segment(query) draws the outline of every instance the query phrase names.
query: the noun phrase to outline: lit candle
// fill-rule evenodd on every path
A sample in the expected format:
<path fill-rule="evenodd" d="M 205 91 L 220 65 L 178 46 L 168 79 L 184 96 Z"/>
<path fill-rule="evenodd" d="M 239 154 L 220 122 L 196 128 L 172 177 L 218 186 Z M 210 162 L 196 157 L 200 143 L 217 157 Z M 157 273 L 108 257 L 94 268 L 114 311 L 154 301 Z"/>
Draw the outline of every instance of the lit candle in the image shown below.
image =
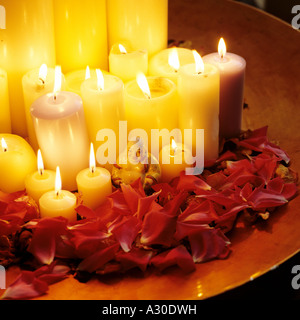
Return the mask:
<path fill-rule="evenodd" d="M 92 209 L 95 209 L 101 205 L 105 200 L 108 195 L 112 193 L 111 176 L 109 171 L 103 168 L 96 167 L 95 155 L 94 152 L 93 143 L 91 143 L 90 154 L 90 165 L 88 169 L 83 170 L 79 172 L 76 179 L 77 181 L 78 190 L 79 194 L 82 198 L 83 204 L 84 205 Z"/>
<path fill-rule="evenodd" d="M 40 197 L 39 202 L 40 212 L 41 218 L 48 217 L 54 217 L 61 216 L 68 219 L 70 223 L 77 220 L 77 214 L 75 210 L 77 202 L 77 198 L 74 194 L 70 192 L 65 190 L 60 190 L 62 189 L 62 185 L 59 167 L 57 167 L 56 170 L 55 186 L 55 190 L 46 192 Z"/>
<path fill-rule="evenodd" d="M 196 63 L 184 66 L 180 70 L 180 76 L 178 79 L 178 90 L 181 101 L 179 111 L 179 126 L 182 131 L 189 128 L 193 129 L 193 140 L 185 143 L 188 147 L 192 146 L 193 153 L 195 153 L 196 145 L 196 140 L 195 135 L 196 129 L 204 129 L 204 159 L 205 161 L 217 159 L 219 148 L 219 71 L 215 66 L 208 64 L 204 64 L 199 54 L 194 50 L 195 62 Z"/>
<path fill-rule="evenodd" d="M 37 166 L 38 170 L 35 172 L 28 175 L 27 176 L 25 180 L 25 187 L 28 195 L 32 197 L 38 205 L 40 197 L 45 193 L 49 191 L 53 190 L 53 186 L 55 185 L 55 171 L 49 170 L 44 170 L 44 166 L 41 153 L 39 149 L 38 151 L 37 162 Z"/>
<path fill-rule="evenodd" d="M 187 147 L 180 143 L 176 143 L 174 139 L 172 139 L 172 145 L 166 145 L 161 149 L 160 154 L 161 177 L 161 181 L 169 183 L 172 179 L 179 176 L 181 171 L 185 171 L 185 168 L 192 167 L 193 159 L 191 151 Z"/>
<path fill-rule="evenodd" d="M 146 49 L 149 55 L 150 56 L 166 48 L 167 48 L 168 34 L 168 0 L 138 0 L 140 1 L 132 0 L 107 0 L 108 26 L 108 35 L 109 49 L 116 43 L 121 43 L 125 40 L 131 44 L 133 50 Z"/>
<path fill-rule="evenodd" d="M 1 105 L 0 112 L 0 132 L 5 133 L 10 133 L 11 131 L 11 122 L 10 111 L 9 102 L 8 89 L 7 74 L 5 70 L 1 69 L 0 70 L 0 107 Z"/>
<path fill-rule="evenodd" d="M 33 150 L 29 144 L 24 139 L 19 136 L 10 134 L 0 134 L 0 141 L 1 139 L 0 148 L 0 190 L 4 192 L 10 193 L 26 189 L 25 188 L 25 183 L 24 183 L 26 176 L 36 170 L 36 156 Z"/>
<path fill-rule="evenodd" d="M 53 91 L 55 74 L 54 68 L 48 68 L 46 64 L 42 64 L 40 68 L 34 69 L 28 72 L 23 76 L 22 81 L 25 110 L 26 119 L 28 135 L 29 141 L 34 150 L 38 150 L 38 145 L 30 112 L 31 105 L 37 98 L 45 94 Z M 62 87 L 64 84 L 64 78 L 62 74 Z"/>
<path fill-rule="evenodd" d="M 100 147 L 101 146 L 106 147 L 102 140 L 97 138 L 98 131 L 102 129 L 111 129 L 115 134 L 117 139 L 119 135 L 119 121 L 124 120 L 125 119 L 124 104 L 124 83 L 117 77 L 112 75 L 104 74 L 97 68 L 97 78 L 85 80 L 81 87 L 81 94 L 83 101 L 84 110 L 89 134 L 90 141 L 92 141 L 97 153 Z M 116 145 L 114 149 L 118 150 L 118 140 L 116 140 Z M 112 159 L 111 163 L 115 163 L 116 159 Z M 98 157 L 97 155 L 97 160 L 102 160 Z M 99 164 L 103 165 L 106 163 L 101 163 Z"/>
<path fill-rule="evenodd" d="M 22 88 L 22 78 L 25 73 L 32 69 L 40 67 L 43 62 L 49 65 L 55 65 L 55 48 L 54 35 L 53 4 L 52 0 L 2 0 L 1 3 L 5 9 L 6 15 L 6 29 L 1 30 L 0 53 L 0 67 L 5 68 L 8 75 L 8 83 L 12 128 L 12 132 L 27 138 L 27 132 L 24 102 Z"/>
<path fill-rule="evenodd" d="M 179 68 L 185 65 L 194 63 L 194 58 L 192 50 L 184 48 L 179 48 L 173 47 L 175 48 L 169 48 L 161 51 L 152 57 L 149 62 L 149 76 L 159 76 L 166 77 L 173 81 L 177 84 L 178 74 Z"/>
<path fill-rule="evenodd" d="M 148 54 L 146 50 L 142 50 L 132 51 L 128 50 L 128 45 L 126 48 L 121 44 L 115 44 L 111 49 L 109 57 L 109 71 L 114 75 L 122 79 L 124 83 L 129 81 L 135 79 L 137 73 L 140 72 L 147 74 L 148 72 Z"/>
<path fill-rule="evenodd" d="M 128 122 L 128 129 L 131 130 L 137 128 L 142 128 L 147 132 L 149 140 L 151 136 L 151 129 L 158 129 L 160 130 L 165 128 L 171 131 L 173 129 L 178 128 L 178 99 L 176 91 L 176 85 L 168 79 L 160 77 L 146 77 L 142 74 L 138 74 L 137 79 L 127 83 L 125 86 L 125 102 L 126 118 Z"/>
<path fill-rule="evenodd" d="M 49 93 L 40 97 L 33 103 L 30 111 L 32 116 L 37 139 L 44 158 L 45 166 L 53 171 L 59 165 L 62 176 L 64 189 L 72 191 L 77 189 L 76 180 L 77 173 L 88 166 L 88 162 L 85 155 L 89 152 L 89 142 L 82 103 L 82 99 L 76 94 L 71 92 L 59 91 L 61 78 L 59 70 L 55 79 L 54 93 Z"/>
<path fill-rule="evenodd" d="M 65 75 L 66 81 L 66 85 L 65 90 L 68 91 L 76 93 L 76 94 L 81 95 L 81 90 L 80 92 L 81 84 L 86 80 L 92 78 L 96 79 L 96 70 L 94 69 L 90 69 L 88 65 L 86 68 L 87 69 L 77 70 L 68 73 Z M 103 74 L 108 74 L 108 72 L 107 71 L 103 71 L 102 70 Z"/>
<path fill-rule="evenodd" d="M 246 66 L 246 61 L 241 57 L 235 54 L 226 52 L 226 46 L 222 37 L 219 42 L 218 53 L 212 53 L 203 57 L 204 62 L 215 65 L 220 70 L 220 118 L 219 116 L 220 124 L 220 138 L 230 138 L 238 136 L 241 131 L 242 112 L 243 108 L 245 72 Z"/>
<path fill-rule="evenodd" d="M 107 32 L 106 5 L 106 0 L 86 0 L 83 5 L 82 0 L 54 0 L 54 18 L 55 30 L 56 52 L 57 64 L 62 65 L 63 72 L 66 73 L 77 70 L 84 69 L 88 65 L 92 68 L 99 67 L 107 71 L 108 67 Z"/>

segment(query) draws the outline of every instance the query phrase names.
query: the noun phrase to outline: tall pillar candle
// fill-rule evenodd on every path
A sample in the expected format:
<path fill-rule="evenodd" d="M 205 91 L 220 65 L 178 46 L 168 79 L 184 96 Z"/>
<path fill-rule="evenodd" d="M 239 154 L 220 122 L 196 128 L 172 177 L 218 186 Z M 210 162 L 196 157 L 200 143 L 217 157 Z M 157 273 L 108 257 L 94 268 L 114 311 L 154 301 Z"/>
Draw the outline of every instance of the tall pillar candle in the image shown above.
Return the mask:
<path fill-rule="evenodd" d="M 106 9 L 106 0 L 87 0 L 83 2 L 80 0 L 54 0 L 55 32 L 57 64 L 61 65 L 64 73 L 86 68 L 87 65 L 93 68 L 101 68 L 107 71 L 108 65 L 107 38 Z"/>
<path fill-rule="evenodd" d="M 44 63 L 40 68 L 34 69 L 28 72 L 23 76 L 22 81 L 25 110 L 26 119 L 29 142 L 35 151 L 39 150 L 38 149 L 38 145 L 30 112 L 31 104 L 39 97 L 45 94 L 53 91 L 54 87 L 54 83 L 55 73 L 53 68 L 48 68 Z"/>
<path fill-rule="evenodd" d="M 89 142 L 82 103 L 82 99 L 75 93 L 62 91 L 57 94 L 49 93 L 40 97 L 33 103 L 30 111 L 32 116 L 36 135 L 44 159 L 45 165 L 48 169 L 55 170 L 56 166 L 60 166 L 63 185 L 64 189 L 72 191 L 77 189 L 76 180 L 77 173 L 88 166 L 88 161 L 85 156 L 89 151 Z"/>
<path fill-rule="evenodd" d="M 117 77 L 112 75 L 102 74 L 100 70 L 98 70 L 98 77 L 95 79 L 86 79 L 81 86 L 81 93 L 83 101 L 84 111 L 89 134 L 90 141 L 93 142 L 95 148 L 96 154 L 99 154 L 101 145 L 104 147 L 104 142 L 97 138 L 98 131 L 102 129 L 109 129 L 113 131 L 116 137 L 116 145 L 113 149 L 118 150 L 119 122 L 120 121 L 125 119 L 124 104 L 124 83 Z M 108 155 L 108 157 L 113 156 L 109 162 L 116 162 L 117 154 L 115 152 L 115 158 L 112 153 Z M 103 165 L 106 164 L 104 158 L 100 159 L 97 155 L 97 162 Z M 103 159 L 103 163 L 98 161 Z"/>
<path fill-rule="evenodd" d="M 109 49 L 116 43 L 121 43 L 125 41 L 129 42 L 134 50 L 147 49 L 149 56 L 151 56 L 167 47 L 168 35 L 168 0 L 125 0 L 107 0 L 108 24 L 108 35 Z"/>
<path fill-rule="evenodd" d="M 195 58 L 197 59 L 196 64 L 192 64 L 184 66 L 180 69 L 180 76 L 178 80 L 178 90 L 180 98 L 179 119 L 179 126 L 182 131 L 185 129 L 192 129 L 193 131 L 192 141 L 185 141 L 185 144 L 192 145 L 193 154 L 195 153 L 196 147 L 196 140 L 195 136 L 196 129 L 204 129 L 204 160 L 207 161 L 217 159 L 219 150 L 219 72 L 216 66 L 208 64 L 203 64 L 200 56 L 196 53 Z"/>
<path fill-rule="evenodd" d="M 141 128 L 145 130 L 148 136 L 148 141 L 150 141 L 151 133 L 151 129 L 168 129 L 169 131 L 178 128 L 178 96 L 176 90 L 176 85 L 170 79 L 159 77 L 147 77 L 146 80 L 148 87 L 141 88 L 136 79 L 130 82 L 125 85 L 125 104 L 126 118 L 128 122 L 128 130 L 139 128 Z"/>
<path fill-rule="evenodd" d="M 0 69 L 0 132 L 5 133 L 10 133 L 11 131 L 11 121 L 9 103 L 8 89 L 7 76 L 7 72 L 2 69 Z"/>
<path fill-rule="evenodd" d="M 55 65 L 55 52 L 53 14 L 53 4 L 52 0 L 2 0 L 1 3 L 6 11 L 6 29 L 0 31 L 0 67 L 5 68 L 8 75 L 8 82 L 12 129 L 13 132 L 26 138 L 27 132 L 22 87 L 22 77 L 29 70 L 40 67 L 44 62 L 48 65 Z"/>
<path fill-rule="evenodd" d="M 243 108 L 245 75 L 246 61 L 241 57 L 232 53 L 227 53 L 225 43 L 222 38 L 219 43 L 219 52 L 209 54 L 203 57 L 204 62 L 215 65 L 220 70 L 220 118 L 219 116 L 220 123 L 220 138 L 228 139 L 239 135 L 241 131 L 242 113 Z"/>

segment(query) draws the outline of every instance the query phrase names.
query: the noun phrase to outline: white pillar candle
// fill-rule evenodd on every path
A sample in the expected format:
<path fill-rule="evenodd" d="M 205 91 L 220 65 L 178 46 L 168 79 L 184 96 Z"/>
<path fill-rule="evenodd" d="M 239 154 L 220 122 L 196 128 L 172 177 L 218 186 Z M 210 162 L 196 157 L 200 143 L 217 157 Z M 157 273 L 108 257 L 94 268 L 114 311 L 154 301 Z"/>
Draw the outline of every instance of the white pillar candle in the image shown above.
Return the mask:
<path fill-rule="evenodd" d="M 178 80 L 178 90 L 181 101 L 179 111 L 179 126 L 182 131 L 189 128 L 193 130 L 193 141 L 184 143 L 189 145 L 192 144 L 193 153 L 195 153 L 196 147 L 196 140 L 195 135 L 196 129 L 204 129 L 204 159 L 205 161 L 217 159 L 219 148 L 219 72 L 216 66 L 208 64 L 204 64 L 199 54 L 195 53 L 196 64 L 192 64 L 184 66 L 180 69 L 180 76 Z"/>
<path fill-rule="evenodd" d="M 77 173 L 88 166 L 88 161 L 85 156 L 89 151 L 89 142 L 82 103 L 82 99 L 77 94 L 70 92 L 60 92 L 56 94 L 49 93 L 38 98 L 33 104 L 30 111 L 32 116 L 37 139 L 44 158 L 45 166 L 50 169 L 55 169 L 57 165 L 61 168 L 61 172 L 64 189 L 73 191 L 77 189 L 76 180 Z"/>
<path fill-rule="evenodd" d="M 243 108 L 245 75 L 246 61 L 241 57 L 235 54 L 226 52 L 226 48 L 224 40 L 221 37 L 218 53 L 212 53 L 203 57 L 203 61 L 216 66 L 220 72 L 220 118 L 219 116 L 220 123 L 220 138 L 230 138 L 238 136 L 241 132 L 242 112 Z"/>
<path fill-rule="evenodd" d="M 27 127 L 29 142 L 36 152 L 38 148 L 38 145 L 31 116 L 30 111 L 31 106 L 34 101 L 39 97 L 45 94 L 53 91 L 54 87 L 54 83 L 55 73 L 54 68 L 49 68 L 44 64 L 39 68 L 33 69 L 25 74 L 22 79 L 23 94 L 24 100 L 25 112 Z M 64 78 L 62 74 L 62 90 L 64 86 Z"/>

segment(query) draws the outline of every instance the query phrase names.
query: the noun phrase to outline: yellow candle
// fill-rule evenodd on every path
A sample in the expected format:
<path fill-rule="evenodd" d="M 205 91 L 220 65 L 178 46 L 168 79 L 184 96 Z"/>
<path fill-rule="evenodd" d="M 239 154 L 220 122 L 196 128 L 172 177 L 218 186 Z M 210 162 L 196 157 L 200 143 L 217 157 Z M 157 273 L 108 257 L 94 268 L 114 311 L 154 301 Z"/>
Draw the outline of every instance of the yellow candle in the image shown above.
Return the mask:
<path fill-rule="evenodd" d="M 64 91 L 60 92 L 57 83 L 60 78 L 55 78 L 55 92 L 46 94 L 38 98 L 32 105 L 30 109 L 39 146 L 42 152 L 46 167 L 53 170 L 59 165 L 61 169 L 64 189 L 72 191 L 77 190 L 76 179 L 77 173 L 88 166 L 88 162 L 85 156 L 88 152 L 89 148 L 89 142 L 88 135 L 81 98 L 73 92 L 68 92 Z"/>
<path fill-rule="evenodd" d="M 108 66 L 107 37 L 106 10 L 106 0 L 86 0 L 84 3 L 80 0 L 54 0 L 55 30 L 56 49 L 57 57 L 57 63 L 61 65 L 64 73 L 86 68 L 87 64 L 92 68 L 98 67 L 107 70 Z"/>
<path fill-rule="evenodd" d="M 179 68 L 187 64 L 191 64 L 194 63 L 194 58 L 192 50 L 184 48 L 170 48 L 163 50 L 158 53 L 151 58 L 149 62 L 149 76 L 159 76 L 166 77 L 173 81 L 177 84 L 177 80 L 179 73 Z"/>
<path fill-rule="evenodd" d="M 55 190 L 44 193 L 39 200 L 40 214 L 41 218 L 48 217 L 54 217 L 61 216 L 68 219 L 70 223 L 77 220 L 77 214 L 75 210 L 77 202 L 77 198 L 74 194 L 70 192 L 65 190 L 61 190 L 61 179 L 60 174 L 59 167 L 57 167 L 56 172 L 55 186 Z"/>
<path fill-rule="evenodd" d="M 179 176 L 181 171 L 185 171 L 185 168 L 192 167 L 193 159 L 191 151 L 187 147 L 180 143 L 176 143 L 174 139 L 172 139 L 172 145 L 166 145 L 161 149 L 160 154 L 161 177 L 161 181 L 169 183 L 172 179 Z"/>
<path fill-rule="evenodd" d="M 90 78 L 96 79 L 97 78 L 96 71 L 95 69 L 90 69 L 88 65 L 86 69 L 78 70 L 70 72 L 65 75 L 66 82 L 66 86 L 65 90 L 68 91 L 73 92 L 79 95 L 81 95 L 81 90 L 80 92 L 81 85 L 84 81 Z M 108 72 L 102 70 L 103 74 L 108 74 Z"/>
<path fill-rule="evenodd" d="M 128 46 L 125 47 L 121 44 L 115 44 L 111 49 L 109 57 L 109 69 L 110 73 L 122 79 L 124 83 L 136 78 L 136 74 L 139 72 L 146 74 L 148 73 L 148 54 L 146 50 L 129 51 Z"/>
<path fill-rule="evenodd" d="M 165 128 L 170 130 L 178 128 L 178 99 L 176 91 L 176 85 L 168 79 L 160 77 L 147 77 L 146 79 L 141 73 L 136 80 L 140 80 L 144 77 L 145 79 L 144 83 L 145 87 L 141 89 L 142 85 L 135 80 L 127 83 L 125 86 L 125 104 L 126 118 L 128 122 L 128 129 L 131 130 L 137 128 L 142 128 L 148 133 L 148 140 L 151 136 L 151 129 L 158 129 L 160 130 Z"/>
<path fill-rule="evenodd" d="M 24 182 L 27 175 L 35 171 L 36 165 L 36 156 L 30 145 L 21 137 L 16 135 L 8 134 L 0 134 L 0 190 L 4 192 L 10 193 L 26 189 L 25 188 L 25 183 Z"/>
<path fill-rule="evenodd" d="M 22 83 L 24 100 L 26 120 L 28 133 L 29 141 L 34 150 L 38 150 L 38 145 L 31 116 L 30 111 L 31 106 L 34 101 L 41 96 L 45 94 L 53 91 L 54 85 L 55 72 L 53 68 L 48 68 L 46 64 L 44 64 L 39 68 L 33 69 L 25 74 L 22 79 Z M 62 87 L 64 87 L 64 78 L 62 74 Z"/>
<path fill-rule="evenodd" d="M 108 9 L 108 35 L 109 49 L 116 43 L 121 43 L 124 41 L 128 41 L 134 50 L 147 49 L 149 56 L 150 56 L 166 48 L 167 48 L 168 34 L 168 0 L 137 0 L 108 0 L 107 3 Z"/>
<path fill-rule="evenodd" d="M 11 112 L 12 132 L 25 137 L 27 136 L 27 132 L 23 97 L 22 86 L 22 77 L 29 70 L 40 67 L 44 62 L 48 65 L 55 65 L 55 49 L 54 36 L 53 13 L 53 4 L 52 0 L 4 0 L 0 3 L 6 8 L 6 29 L 0 31 L 0 67 L 5 68 L 8 74 L 8 81 L 10 108 Z"/>
<path fill-rule="evenodd" d="M 124 107 L 124 86 L 122 81 L 118 77 L 111 75 L 103 75 L 101 71 L 97 69 L 98 75 L 97 79 L 89 79 L 83 82 L 81 88 L 81 92 L 85 116 L 89 134 L 90 141 L 94 144 L 97 154 L 101 145 L 104 145 L 102 138 L 97 136 L 100 129 L 110 129 L 115 133 L 116 139 L 116 144 L 113 149 L 118 149 L 119 121 L 124 120 L 125 116 Z M 106 164 L 104 159 L 97 156 L 98 162 L 102 165 Z M 111 163 L 115 163 L 116 159 L 112 159 Z M 116 153 L 114 158 L 118 157 Z M 103 160 L 103 162 L 99 162 L 99 160 Z"/>
<path fill-rule="evenodd" d="M 53 190 L 53 186 L 55 185 L 55 172 L 50 170 L 44 170 L 44 167 L 42 158 L 40 150 L 38 150 L 37 165 L 38 163 L 38 171 L 32 173 L 28 175 L 27 176 L 25 180 L 25 187 L 28 195 L 32 197 L 38 205 L 40 197 L 45 193 L 49 191 Z"/>
<path fill-rule="evenodd" d="M 8 93 L 7 72 L 2 69 L 0 69 L 0 121 L 0 132 L 4 133 L 10 133 L 11 131 L 11 121 L 10 115 L 9 100 Z"/>
<path fill-rule="evenodd" d="M 196 63 L 184 66 L 180 70 L 180 76 L 178 79 L 178 90 L 181 101 L 179 111 L 179 126 L 182 131 L 189 128 L 193 129 L 193 139 L 187 143 L 192 145 L 193 153 L 195 153 L 196 143 L 195 133 L 196 129 L 204 129 L 204 161 L 211 160 L 218 158 L 219 144 L 219 84 L 220 80 L 219 71 L 215 66 L 208 64 L 204 64 L 199 54 L 195 52 Z"/>
<path fill-rule="evenodd" d="M 105 200 L 108 195 L 112 193 L 111 176 L 109 171 L 104 168 L 100 168 L 96 167 L 96 165 L 93 145 L 91 142 L 90 157 L 90 168 L 86 169 L 79 172 L 76 179 L 79 193 L 82 198 L 83 204 L 84 205 L 92 209 L 95 209 L 101 205 Z"/>

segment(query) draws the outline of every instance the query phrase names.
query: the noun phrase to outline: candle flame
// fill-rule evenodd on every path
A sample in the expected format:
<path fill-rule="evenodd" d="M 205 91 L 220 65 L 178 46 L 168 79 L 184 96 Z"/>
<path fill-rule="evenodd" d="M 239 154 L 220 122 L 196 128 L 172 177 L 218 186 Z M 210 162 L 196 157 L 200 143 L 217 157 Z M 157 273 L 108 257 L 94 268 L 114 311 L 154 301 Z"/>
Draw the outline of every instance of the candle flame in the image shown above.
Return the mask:
<path fill-rule="evenodd" d="M 127 51 L 123 45 L 121 44 L 119 44 L 119 49 L 122 54 L 126 54 L 127 52 Z"/>
<path fill-rule="evenodd" d="M 176 73 L 179 70 L 180 66 L 179 58 L 178 56 L 178 52 L 176 48 L 172 48 L 174 49 L 171 49 L 168 57 L 168 61 L 169 65 L 175 70 Z"/>
<path fill-rule="evenodd" d="M 98 90 L 104 90 L 104 78 L 103 74 L 100 69 L 96 69 L 97 79 L 97 84 Z"/>
<path fill-rule="evenodd" d="M 7 152 L 8 148 L 7 144 L 4 138 L 1 139 L 1 144 L 3 151 L 3 152 Z"/>
<path fill-rule="evenodd" d="M 193 53 L 195 61 L 196 73 L 198 73 L 199 74 L 204 72 L 204 64 L 202 59 L 199 53 L 195 50 L 193 50 Z"/>
<path fill-rule="evenodd" d="M 218 48 L 218 52 L 221 59 L 225 57 L 226 53 L 226 45 L 224 39 L 221 37 L 219 41 Z"/>
<path fill-rule="evenodd" d="M 91 143 L 90 146 L 90 160 L 89 162 L 90 172 L 93 173 L 95 172 L 96 163 L 95 161 L 95 157 L 93 143 Z"/>
<path fill-rule="evenodd" d="M 55 67 L 55 71 L 54 88 L 53 92 L 54 98 L 55 99 L 56 99 L 58 92 L 62 91 L 61 90 L 62 82 L 62 77 L 61 66 L 57 66 Z"/>
<path fill-rule="evenodd" d="M 172 144 L 171 142 L 172 146 L 172 149 L 175 149 L 173 150 L 177 149 L 177 145 L 174 139 L 172 139 Z"/>
<path fill-rule="evenodd" d="M 55 186 L 55 192 L 58 197 L 59 195 L 59 194 L 62 188 L 62 185 L 60 171 L 59 166 L 57 166 L 56 171 Z"/>
<path fill-rule="evenodd" d="M 138 84 L 138 85 L 144 94 L 146 98 L 151 99 L 151 95 L 149 85 L 146 77 L 142 72 L 138 72 L 136 76 L 136 80 Z"/>
<path fill-rule="evenodd" d="M 44 166 L 42 157 L 40 149 L 38 149 L 37 156 L 37 165 L 39 174 L 42 175 L 44 170 Z"/>
<path fill-rule="evenodd" d="M 45 82 L 47 77 L 48 69 L 46 64 L 42 64 L 39 70 L 39 78 L 44 85 Z"/>
<path fill-rule="evenodd" d="M 90 69 L 88 65 L 86 68 L 85 80 L 90 79 L 91 78 Z"/>

